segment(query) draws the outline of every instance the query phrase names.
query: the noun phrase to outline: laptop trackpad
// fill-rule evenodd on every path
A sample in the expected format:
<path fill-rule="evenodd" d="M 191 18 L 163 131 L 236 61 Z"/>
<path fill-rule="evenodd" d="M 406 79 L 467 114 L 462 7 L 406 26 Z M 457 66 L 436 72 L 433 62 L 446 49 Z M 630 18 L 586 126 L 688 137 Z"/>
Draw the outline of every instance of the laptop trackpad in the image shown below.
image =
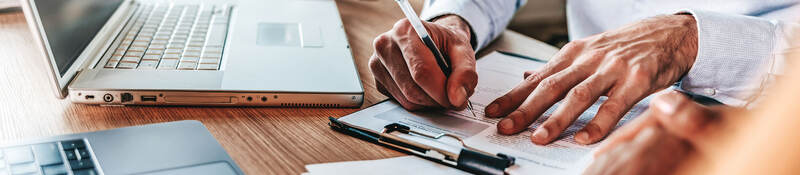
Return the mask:
<path fill-rule="evenodd" d="M 256 44 L 264 46 L 292 46 L 299 47 L 301 43 L 300 38 L 300 34 L 299 25 L 296 23 L 258 23 L 257 38 Z"/>
<path fill-rule="evenodd" d="M 216 163 L 193 165 L 191 166 L 172 169 L 155 172 L 145 173 L 141 173 L 144 175 L 236 175 L 236 173 L 232 167 L 226 162 L 216 162 Z"/>

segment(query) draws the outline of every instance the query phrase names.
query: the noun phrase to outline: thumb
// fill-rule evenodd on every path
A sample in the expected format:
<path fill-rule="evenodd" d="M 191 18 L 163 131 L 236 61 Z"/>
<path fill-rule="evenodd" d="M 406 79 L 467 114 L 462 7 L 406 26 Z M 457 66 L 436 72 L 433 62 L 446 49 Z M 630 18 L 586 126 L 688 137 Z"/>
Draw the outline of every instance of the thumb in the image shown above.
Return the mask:
<path fill-rule="evenodd" d="M 660 122 L 667 131 L 679 137 L 686 139 L 695 144 L 704 140 L 703 135 L 707 134 L 707 130 L 716 123 L 718 122 L 718 117 L 721 113 L 720 108 L 712 108 L 695 102 L 679 92 L 674 91 L 659 96 L 655 98 L 652 104 L 654 111 L 660 113 L 660 115 L 656 115 Z"/>
<path fill-rule="evenodd" d="M 446 86 L 448 99 L 451 105 L 458 109 L 462 109 L 466 107 L 466 103 L 477 85 L 478 77 L 476 71 L 476 63 L 475 52 L 469 42 L 470 40 L 464 36 L 457 33 L 450 28 L 428 22 L 424 23 L 430 32 L 432 38 L 441 51 L 446 61 L 449 61 L 451 71 L 448 77 Z"/>
<path fill-rule="evenodd" d="M 445 52 L 449 57 L 452 71 L 447 81 L 447 86 L 448 98 L 452 105 L 462 110 L 466 105 L 469 96 L 473 94 L 478 81 L 478 76 L 476 71 L 475 54 L 469 43 L 457 42 L 447 44 L 447 49 Z"/>

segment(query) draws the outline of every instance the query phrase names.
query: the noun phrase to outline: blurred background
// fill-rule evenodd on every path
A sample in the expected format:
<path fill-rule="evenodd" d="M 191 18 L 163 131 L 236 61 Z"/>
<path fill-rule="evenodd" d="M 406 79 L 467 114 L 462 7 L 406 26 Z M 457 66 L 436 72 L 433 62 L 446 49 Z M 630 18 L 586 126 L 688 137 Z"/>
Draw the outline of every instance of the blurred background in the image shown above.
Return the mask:
<path fill-rule="evenodd" d="M 510 29 L 557 47 L 561 47 L 568 42 L 568 37 L 565 6 L 567 0 L 548 0 L 544 1 L 528 0 L 527 4 L 518 12 L 508 28 Z"/>

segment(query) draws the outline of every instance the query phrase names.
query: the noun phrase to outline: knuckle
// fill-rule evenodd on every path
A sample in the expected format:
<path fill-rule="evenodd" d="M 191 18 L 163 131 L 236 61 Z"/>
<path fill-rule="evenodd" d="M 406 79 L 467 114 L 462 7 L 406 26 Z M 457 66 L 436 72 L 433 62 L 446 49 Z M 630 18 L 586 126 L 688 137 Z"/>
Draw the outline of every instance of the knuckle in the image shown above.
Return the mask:
<path fill-rule="evenodd" d="M 586 43 L 586 41 L 582 40 L 574 40 L 576 41 L 572 41 L 566 44 L 563 48 L 569 50 L 578 49 L 584 47 Z"/>
<path fill-rule="evenodd" d="M 371 70 L 373 74 L 377 76 L 379 71 L 382 71 L 382 64 L 378 58 L 376 57 L 378 56 L 374 56 L 369 60 L 369 64 L 370 70 Z"/>
<path fill-rule="evenodd" d="M 585 101 L 589 101 L 593 100 L 592 97 L 592 93 L 591 88 L 585 85 L 581 85 L 574 87 L 570 92 L 569 97 L 570 95 L 571 99 L 583 102 Z"/>
<path fill-rule="evenodd" d="M 616 117 L 616 115 L 621 115 L 625 107 L 624 103 L 620 100 L 614 99 L 609 98 L 608 100 L 604 102 L 600 110 L 600 111 L 605 113 L 607 114 L 611 117 Z"/>
<path fill-rule="evenodd" d="M 427 66 L 426 66 L 422 63 L 417 63 L 411 62 L 411 65 L 409 65 L 411 72 L 412 79 L 417 83 L 420 84 L 424 84 L 424 83 L 429 81 L 430 79 L 430 75 L 432 75 L 433 71 Z"/>
<path fill-rule="evenodd" d="M 520 113 L 521 114 L 520 116 L 524 118 L 529 118 L 533 116 L 532 110 L 531 112 L 528 108 L 522 107 L 518 108 L 515 111 Z"/>
<path fill-rule="evenodd" d="M 640 67 L 635 67 L 637 68 L 632 69 L 630 77 L 631 76 L 632 76 L 634 81 L 637 82 L 645 83 L 649 84 L 652 81 L 653 77 L 652 78 L 650 72 Z"/>
<path fill-rule="evenodd" d="M 413 103 L 418 104 L 426 104 L 428 103 L 426 94 L 422 92 L 421 92 L 414 87 L 409 87 L 412 85 L 405 85 L 402 87 L 402 91 L 408 100 Z M 407 84 L 409 83 L 404 83 Z"/>
<path fill-rule="evenodd" d="M 543 80 L 542 80 L 538 87 L 541 88 L 548 90 L 558 90 L 563 89 L 562 85 L 559 82 L 559 81 L 553 78 L 548 78 Z"/>
<path fill-rule="evenodd" d="M 534 84 L 540 81 L 541 81 L 542 77 L 543 77 L 541 72 L 537 71 L 530 71 L 530 72 L 525 78 L 526 83 L 530 84 Z"/>
<path fill-rule="evenodd" d="M 378 47 L 384 46 L 390 41 L 390 37 L 388 33 L 384 33 L 379 35 L 373 40 L 373 46 Z"/>
<path fill-rule="evenodd" d="M 410 23 L 408 19 L 406 18 L 404 18 L 399 20 L 393 25 L 394 30 L 395 29 L 406 29 L 410 27 Z"/>

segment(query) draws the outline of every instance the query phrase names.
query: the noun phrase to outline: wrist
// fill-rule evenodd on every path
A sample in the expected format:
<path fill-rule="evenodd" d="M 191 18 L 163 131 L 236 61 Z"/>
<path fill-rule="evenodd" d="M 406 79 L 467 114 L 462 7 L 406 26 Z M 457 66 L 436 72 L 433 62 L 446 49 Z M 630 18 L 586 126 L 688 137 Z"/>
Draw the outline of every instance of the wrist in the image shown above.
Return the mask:
<path fill-rule="evenodd" d="M 462 18 L 456 15 L 446 15 L 438 17 L 432 20 L 432 22 L 446 27 L 451 29 L 457 34 L 463 36 L 463 38 L 467 40 L 468 42 L 471 38 L 471 31 L 470 27 L 466 21 Z"/>
<path fill-rule="evenodd" d="M 694 62 L 698 53 L 698 32 L 696 19 L 692 15 L 688 14 L 679 14 L 674 16 L 679 22 L 679 24 L 683 26 L 684 30 L 682 35 L 683 37 L 681 41 L 677 47 L 680 48 L 677 50 L 682 57 L 686 58 L 690 69 Z"/>

